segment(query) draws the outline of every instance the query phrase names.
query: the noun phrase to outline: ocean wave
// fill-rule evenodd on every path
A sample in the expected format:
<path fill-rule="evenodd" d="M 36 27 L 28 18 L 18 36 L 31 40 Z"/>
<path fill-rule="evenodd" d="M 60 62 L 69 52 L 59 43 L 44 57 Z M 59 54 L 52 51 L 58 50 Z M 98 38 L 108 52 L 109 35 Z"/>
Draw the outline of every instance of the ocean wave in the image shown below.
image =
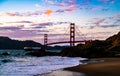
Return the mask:
<path fill-rule="evenodd" d="M 82 60 L 84 60 L 84 58 L 75 57 L 77 58 L 68 57 L 52 56 L 47 56 L 43 57 L 15 57 L 11 58 L 10 62 L 9 63 L 9 59 L 7 63 L 0 66 L 0 76 L 8 76 L 6 75 L 13 76 L 31 76 L 39 74 L 42 74 L 49 73 L 55 70 L 62 69 L 68 67 L 77 66 L 75 65 L 83 64 L 79 61 Z"/>

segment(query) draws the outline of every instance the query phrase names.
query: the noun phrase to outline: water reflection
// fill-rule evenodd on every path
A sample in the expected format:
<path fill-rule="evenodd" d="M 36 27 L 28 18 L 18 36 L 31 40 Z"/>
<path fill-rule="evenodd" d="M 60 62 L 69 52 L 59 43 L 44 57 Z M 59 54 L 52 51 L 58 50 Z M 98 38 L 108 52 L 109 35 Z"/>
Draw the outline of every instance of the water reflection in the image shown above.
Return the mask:
<path fill-rule="evenodd" d="M 43 75 L 35 75 L 38 76 L 87 76 L 83 73 L 76 72 L 70 71 L 64 71 L 60 70 L 58 71 L 53 71 L 52 73 Z"/>

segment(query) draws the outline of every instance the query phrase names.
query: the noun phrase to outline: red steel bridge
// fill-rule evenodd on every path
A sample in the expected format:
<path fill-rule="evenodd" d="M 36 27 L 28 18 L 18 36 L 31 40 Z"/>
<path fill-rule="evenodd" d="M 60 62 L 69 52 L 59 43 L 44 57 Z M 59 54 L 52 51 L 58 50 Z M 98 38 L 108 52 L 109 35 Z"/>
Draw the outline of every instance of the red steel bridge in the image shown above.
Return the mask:
<path fill-rule="evenodd" d="M 49 45 L 60 44 L 69 43 L 70 45 L 70 47 L 74 47 L 75 45 L 75 43 L 86 43 L 92 41 L 90 40 L 84 40 L 86 39 L 82 40 L 75 40 L 75 32 L 76 28 L 75 30 L 75 24 L 74 23 L 70 23 L 70 27 L 69 32 L 70 30 L 69 34 L 69 38 L 68 41 L 60 41 L 49 43 L 48 42 L 48 34 L 44 34 L 44 44 L 45 46 Z"/>

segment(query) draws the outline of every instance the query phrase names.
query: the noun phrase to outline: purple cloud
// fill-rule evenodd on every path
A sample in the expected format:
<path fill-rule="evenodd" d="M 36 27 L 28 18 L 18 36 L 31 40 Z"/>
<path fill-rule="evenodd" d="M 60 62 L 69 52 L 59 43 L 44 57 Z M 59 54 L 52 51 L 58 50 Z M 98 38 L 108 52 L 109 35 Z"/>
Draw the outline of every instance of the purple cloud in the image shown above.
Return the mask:
<path fill-rule="evenodd" d="M 34 23 L 30 21 L 17 21 L 15 22 L 6 22 L 9 23 Z"/>
<path fill-rule="evenodd" d="M 116 27 L 120 26 L 120 25 L 102 25 L 99 27 L 107 28 L 112 27 Z"/>
<path fill-rule="evenodd" d="M 93 18 L 89 21 L 90 23 L 88 24 L 94 24 L 98 26 L 106 20 L 105 18 Z"/>
<path fill-rule="evenodd" d="M 59 13 L 64 13 L 66 11 L 62 9 L 58 9 L 58 10 L 55 11 Z"/>
<path fill-rule="evenodd" d="M 120 25 L 101 25 L 97 26 L 88 26 L 89 29 L 94 29 L 96 27 L 108 28 L 119 27 Z"/>
<path fill-rule="evenodd" d="M 3 26 L 5 27 L 0 27 L 0 30 L 19 30 L 23 28 L 23 26 L 16 26 L 18 27 L 14 26 L 6 26 L 8 27 Z"/>
<path fill-rule="evenodd" d="M 33 24 L 30 26 L 33 26 L 33 28 L 45 28 L 47 26 L 52 26 L 54 24 L 51 22 L 46 22 L 42 23 Z"/>
<path fill-rule="evenodd" d="M 108 8 L 103 8 L 102 11 L 108 11 L 110 9 Z"/>
<path fill-rule="evenodd" d="M 67 24 L 71 22 L 46 22 L 44 23 L 39 23 L 30 25 L 34 27 L 32 28 L 45 28 L 47 26 L 51 26 L 56 25 Z"/>
<path fill-rule="evenodd" d="M 44 11 L 35 11 L 33 12 L 26 12 L 22 13 L 18 12 L 12 13 L 16 16 L 35 16 L 44 14 Z"/>
<path fill-rule="evenodd" d="M 116 18 L 120 18 L 120 13 L 116 14 L 113 16 Z"/>
<path fill-rule="evenodd" d="M 63 34 L 48 34 L 53 37 L 54 36 L 63 36 Z M 66 34 L 64 35 L 68 35 L 70 34 Z"/>

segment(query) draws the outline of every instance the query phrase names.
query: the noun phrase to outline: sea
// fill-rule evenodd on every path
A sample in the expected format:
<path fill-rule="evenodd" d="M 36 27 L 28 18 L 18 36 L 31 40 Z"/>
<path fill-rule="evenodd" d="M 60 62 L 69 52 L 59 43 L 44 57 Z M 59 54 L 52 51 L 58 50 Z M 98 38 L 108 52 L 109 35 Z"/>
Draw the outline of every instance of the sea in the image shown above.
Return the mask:
<path fill-rule="evenodd" d="M 68 67 L 72 67 L 78 65 L 83 63 L 79 61 L 84 60 L 87 58 L 73 57 L 69 57 L 53 56 L 46 56 L 40 57 L 28 56 L 26 55 L 27 51 L 23 50 L 0 50 L 0 76 L 45 76 L 45 75 L 53 72 L 53 73 L 55 72 L 56 74 L 56 70 L 62 71 L 64 72 L 66 71 L 61 70 Z M 3 53 L 7 53 L 6 52 L 10 54 L 11 55 L 2 55 Z M 73 75 L 68 74 L 68 76 L 70 75 L 71 76 Z M 78 76 L 80 76 L 79 73 Z M 60 71 L 59 73 L 61 73 Z"/>

